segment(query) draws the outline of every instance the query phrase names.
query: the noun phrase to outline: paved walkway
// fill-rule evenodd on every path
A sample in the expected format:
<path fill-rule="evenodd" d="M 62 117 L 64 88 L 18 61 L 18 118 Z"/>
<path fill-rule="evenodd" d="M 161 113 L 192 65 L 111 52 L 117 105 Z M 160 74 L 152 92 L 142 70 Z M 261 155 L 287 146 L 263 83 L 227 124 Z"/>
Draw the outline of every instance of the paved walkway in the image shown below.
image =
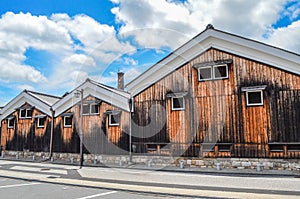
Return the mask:
<path fill-rule="evenodd" d="M 0 176 L 11 177 L 56 183 L 69 184 L 81 186 L 87 186 L 112 189 L 156 193 L 172 195 L 216 197 L 230 198 L 234 197 L 239 198 L 294 198 L 300 194 L 300 172 L 284 171 L 277 171 L 265 170 L 261 172 L 254 170 L 239 170 L 237 169 L 216 171 L 216 169 L 210 169 L 190 168 L 182 169 L 174 167 L 157 168 L 153 167 L 147 167 L 144 165 L 126 165 L 122 166 L 118 165 L 104 165 L 100 166 L 90 165 L 86 165 L 80 170 L 78 166 L 67 164 L 60 164 L 63 162 L 42 162 L 38 163 L 34 162 L 0 160 Z"/>

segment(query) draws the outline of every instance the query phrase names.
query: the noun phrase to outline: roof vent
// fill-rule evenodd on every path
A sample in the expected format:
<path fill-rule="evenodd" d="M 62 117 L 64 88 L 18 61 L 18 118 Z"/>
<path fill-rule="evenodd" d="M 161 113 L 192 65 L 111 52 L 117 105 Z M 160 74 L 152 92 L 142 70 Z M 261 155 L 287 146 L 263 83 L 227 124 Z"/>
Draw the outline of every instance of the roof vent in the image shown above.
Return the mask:
<path fill-rule="evenodd" d="M 206 29 L 214 29 L 214 26 L 212 24 L 208 24 L 206 27 Z"/>

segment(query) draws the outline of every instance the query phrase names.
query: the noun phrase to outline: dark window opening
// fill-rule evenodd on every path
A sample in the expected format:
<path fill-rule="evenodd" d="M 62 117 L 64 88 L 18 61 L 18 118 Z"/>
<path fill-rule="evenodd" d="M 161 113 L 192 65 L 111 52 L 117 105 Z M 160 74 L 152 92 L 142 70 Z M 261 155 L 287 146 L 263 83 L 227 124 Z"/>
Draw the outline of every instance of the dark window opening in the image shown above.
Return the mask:
<path fill-rule="evenodd" d="M 120 125 L 120 114 L 110 114 L 109 117 L 109 125 L 112 126 L 116 126 Z"/>
<path fill-rule="evenodd" d="M 98 114 L 99 112 L 99 104 L 91 104 L 90 109 L 90 113 L 93 114 Z"/>
<path fill-rule="evenodd" d="M 90 111 L 90 107 L 89 104 L 84 104 L 83 107 L 83 113 L 84 115 L 88 115 Z"/>
<path fill-rule="evenodd" d="M 18 117 L 22 118 L 25 118 L 26 116 L 26 109 L 22 109 L 24 110 L 20 110 L 20 116 Z"/>
<path fill-rule="evenodd" d="M 20 109 L 19 118 L 31 118 L 32 116 L 33 110 L 31 109 Z"/>
<path fill-rule="evenodd" d="M 14 128 L 15 120 L 13 117 L 12 119 L 8 119 L 8 128 Z"/>
<path fill-rule="evenodd" d="M 219 144 L 218 147 L 218 151 L 221 152 L 227 152 L 231 151 L 231 144 Z"/>
<path fill-rule="evenodd" d="M 203 68 L 199 68 L 198 73 L 199 71 L 199 80 L 207 80 L 212 79 L 212 68 L 210 67 L 205 67 Z"/>
<path fill-rule="evenodd" d="M 184 97 L 173 97 L 171 98 L 172 102 L 172 110 L 184 110 L 185 108 L 185 104 Z"/>
<path fill-rule="evenodd" d="M 33 113 L 32 109 L 27 109 L 26 112 L 26 116 L 27 118 L 31 118 L 32 116 L 32 111 Z"/>
<path fill-rule="evenodd" d="M 45 121 L 46 121 L 46 117 L 40 117 L 42 118 L 38 118 L 37 121 L 37 127 L 44 127 Z"/>
<path fill-rule="evenodd" d="M 223 78 L 227 78 L 228 76 L 228 70 L 227 65 L 221 65 L 219 66 L 214 66 L 214 78 L 218 79 Z"/>
<path fill-rule="evenodd" d="M 72 116 L 64 116 L 64 127 L 72 127 Z"/>
<path fill-rule="evenodd" d="M 288 144 L 287 146 L 287 150 L 291 152 L 293 151 L 297 152 L 300 151 L 300 144 Z"/>
<path fill-rule="evenodd" d="M 263 94 L 261 90 L 259 91 L 248 91 L 246 92 L 247 102 L 247 106 L 263 105 Z"/>
<path fill-rule="evenodd" d="M 283 152 L 284 151 L 283 146 L 283 144 L 269 144 L 270 151 L 275 152 Z"/>

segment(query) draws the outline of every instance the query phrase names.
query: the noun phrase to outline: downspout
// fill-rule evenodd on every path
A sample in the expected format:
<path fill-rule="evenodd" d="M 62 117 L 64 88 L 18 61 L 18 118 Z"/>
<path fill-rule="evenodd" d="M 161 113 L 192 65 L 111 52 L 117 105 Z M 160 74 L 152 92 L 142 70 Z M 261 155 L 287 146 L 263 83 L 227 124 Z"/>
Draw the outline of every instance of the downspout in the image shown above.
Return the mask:
<path fill-rule="evenodd" d="M 53 144 L 54 128 L 54 116 L 55 112 L 52 108 L 52 107 L 50 108 L 51 114 L 51 127 L 50 142 L 50 148 L 49 155 L 49 159 L 52 159 L 53 155 Z"/>
<path fill-rule="evenodd" d="M 129 115 L 130 113 L 129 124 L 129 162 L 132 163 L 132 114 L 133 110 L 132 109 L 133 103 L 133 99 L 130 95 L 129 106 L 130 106 L 129 108 L 130 110 Z"/>

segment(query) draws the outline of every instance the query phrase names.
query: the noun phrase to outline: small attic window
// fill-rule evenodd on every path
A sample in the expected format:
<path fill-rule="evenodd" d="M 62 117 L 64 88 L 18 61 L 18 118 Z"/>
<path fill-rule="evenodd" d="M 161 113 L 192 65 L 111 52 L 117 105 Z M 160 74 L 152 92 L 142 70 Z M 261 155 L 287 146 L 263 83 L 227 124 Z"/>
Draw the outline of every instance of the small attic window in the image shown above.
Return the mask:
<path fill-rule="evenodd" d="M 33 113 L 32 108 L 27 108 L 29 109 L 20 109 L 19 114 L 19 118 L 23 119 L 26 118 L 32 118 L 32 111 Z"/>
<path fill-rule="evenodd" d="M 45 124 L 46 120 L 46 115 L 36 115 L 35 118 L 36 118 L 37 128 L 43 128 Z"/>
<path fill-rule="evenodd" d="M 7 127 L 11 129 L 15 127 L 15 118 L 13 117 L 11 117 L 7 119 Z"/>
<path fill-rule="evenodd" d="M 73 121 L 73 113 L 71 112 L 66 112 L 68 113 L 63 113 L 61 116 L 63 120 L 63 123 L 64 127 L 69 128 L 67 127 L 72 127 Z"/>
<path fill-rule="evenodd" d="M 172 110 L 184 110 L 185 108 L 185 100 L 183 96 L 179 96 L 181 97 L 173 97 L 171 98 L 172 102 Z"/>
<path fill-rule="evenodd" d="M 120 124 L 120 114 L 109 114 L 109 126 L 119 126 Z"/>
<path fill-rule="evenodd" d="M 198 81 L 213 80 L 226 79 L 229 77 L 228 72 L 229 71 L 228 68 L 230 64 L 232 64 L 233 61 L 230 59 L 226 60 L 222 60 L 207 62 L 194 64 L 196 65 L 192 66 L 198 70 Z"/>
<path fill-rule="evenodd" d="M 174 110 L 184 110 L 185 108 L 185 96 L 189 93 L 187 92 L 177 92 L 173 93 L 169 93 L 165 96 L 168 98 L 171 98 L 171 109 Z"/>
<path fill-rule="evenodd" d="M 243 86 L 242 91 L 245 91 L 246 99 L 246 105 L 249 106 L 260 106 L 264 105 L 263 90 L 265 90 L 266 86 L 267 85 L 263 85 L 261 86 L 248 87 L 244 87 Z"/>
<path fill-rule="evenodd" d="M 214 79 L 219 79 L 228 78 L 228 66 L 226 65 L 215 65 L 217 66 L 213 66 L 213 69 Z"/>
<path fill-rule="evenodd" d="M 99 113 L 99 103 L 95 103 L 95 102 L 93 103 L 83 104 L 83 115 L 94 115 Z"/>
<path fill-rule="evenodd" d="M 72 119 L 73 121 L 73 116 L 71 115 L 67 116 L 64 116 L 64 127 L 72 127 L 72 121 L 73 123 Z"/>
<path fill-rule="evenodd" d="M 107 116 L 108 114 L 108 125 L 111 126 L 118 126 L 120 125 L 121 115 L 121 111 L 119 110 L 108 110 L 109 111 L 106 111 Z"/>
<path fill-rule="evenodd" d="M 199 82 L 200 81 L 207 80 L 211 80 L 212 78 L 212 70 L 211 66 L 207 66 L 209 67 L 203 67 L 198 69 Z"/>

